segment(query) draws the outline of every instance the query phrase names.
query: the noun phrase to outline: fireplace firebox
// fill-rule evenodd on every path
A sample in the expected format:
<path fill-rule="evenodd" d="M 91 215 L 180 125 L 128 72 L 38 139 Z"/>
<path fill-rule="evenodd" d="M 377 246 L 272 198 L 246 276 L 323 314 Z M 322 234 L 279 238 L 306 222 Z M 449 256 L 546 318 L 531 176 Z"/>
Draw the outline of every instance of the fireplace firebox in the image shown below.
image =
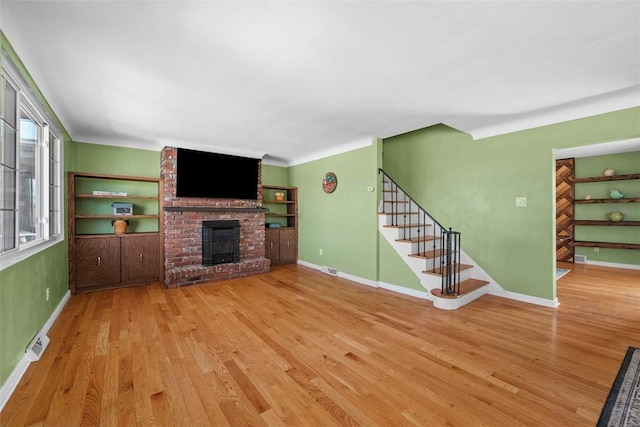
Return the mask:
<path fill-rule="evenodd" d="M 215 220 L 211 221 L 202 221 L 202 262 L 203 266 L 209 266 L 217 264 L 234 263 L 239 261 L 239 255 L 240 225 L 238 220 Z"/>

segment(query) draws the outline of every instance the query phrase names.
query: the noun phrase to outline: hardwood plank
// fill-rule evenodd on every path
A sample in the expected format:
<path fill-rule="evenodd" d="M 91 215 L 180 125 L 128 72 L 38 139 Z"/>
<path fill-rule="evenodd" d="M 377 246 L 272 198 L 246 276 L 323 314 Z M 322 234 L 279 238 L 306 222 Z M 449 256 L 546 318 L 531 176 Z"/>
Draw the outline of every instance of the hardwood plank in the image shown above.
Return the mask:
<path fill-rule="evenodd" d="M 594 425 L 628 346 L 640 344 L 640 271 L 558 262 L 572 271 L 556 282 L 560 307 L 553 309 L 488 295 L 456 311 L 435 310 L 430 302 L 355 283 L 296 265 L 276 266 L 268 274 L 167 291 L 161 283 L 73 295 L 49 333 L 52 342 L 39 361 L 31 365 L 0 416 L 0 426 L 53 425 L 213 425 L 217 426 L 362 425 L 564 426 Z"/>

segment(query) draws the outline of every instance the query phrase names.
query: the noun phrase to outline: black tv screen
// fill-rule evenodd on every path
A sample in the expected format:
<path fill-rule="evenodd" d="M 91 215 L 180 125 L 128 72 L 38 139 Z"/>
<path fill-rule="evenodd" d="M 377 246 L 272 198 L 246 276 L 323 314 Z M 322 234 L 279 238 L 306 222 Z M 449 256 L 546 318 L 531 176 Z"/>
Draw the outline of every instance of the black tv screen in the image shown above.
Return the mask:
<path fill-rule="evenodd" d="M 227 199 L 241 199 L 258 200 L 258 183 L 260 159 L 221 154 L 178 148 L 177 152 L 176 197 L 222 198 Z"/>

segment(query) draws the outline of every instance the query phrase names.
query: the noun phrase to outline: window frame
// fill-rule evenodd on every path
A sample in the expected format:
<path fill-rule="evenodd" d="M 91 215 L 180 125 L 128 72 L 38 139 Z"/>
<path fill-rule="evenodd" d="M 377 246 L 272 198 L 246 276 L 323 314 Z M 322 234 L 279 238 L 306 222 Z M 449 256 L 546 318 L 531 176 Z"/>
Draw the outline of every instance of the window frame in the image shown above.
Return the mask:
<path fill-rule="evenodd" d="M 63 174 L 63 135 L 56 124 L 46 107 L 42 104 L 32 88 L 26 81 L 4 48 L 2 52 L 1 77 L 16 90 L 16 110 L 17 120 L 16 127 L 16 170 L 15 233 L 15 247 L 5 251 L 0 246 L 0 271 L 58 243 L 65 240 L 63 224 L 64 217 L 63 206 L 64 187 Z M 23 111 L 36 121 L 40 129 L 38 140 L 36 144 L 36 186 L 37 207 L 36 217 L 37 237 L 32 241 L 21 243 L 19 235 L 20 225 L 20 140 L 20 117 Z M 51 175 L 50 166 L 51 160 L 50 153 L 53 153 L 53 165 L 55 169 Z M 0 110 L 4 118 L 4 99 L 1 97 Z M 53 176 L 53 201 L 50 197 L 51 183 Z M 0 137 L 0 150 L 3 146 L 4 133 Z M 57 213 L 52 221 L 49 214 L 53 211 Z M 54 149 L 50 152 L 50 144 L 53 140 Z M 0 194 L 4 190 L 0 185 Z"/>

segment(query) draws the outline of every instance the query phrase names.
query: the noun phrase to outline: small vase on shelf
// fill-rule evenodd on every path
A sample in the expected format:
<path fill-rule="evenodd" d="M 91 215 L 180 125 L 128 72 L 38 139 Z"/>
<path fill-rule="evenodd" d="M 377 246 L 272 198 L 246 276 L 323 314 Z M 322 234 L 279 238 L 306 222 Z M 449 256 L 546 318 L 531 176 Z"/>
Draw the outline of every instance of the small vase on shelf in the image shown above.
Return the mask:
<path fill-rule="evenodd" d="M 114 228 L 114 234 L 119 235 L 126 234 L 127 230 L 127 226 L 129 225 L 129 220 L 118 219 L 116 220 L 112 220 L 112 224 Z"/>
<path fill-rule="evenodd" d="M 620 199 L 624 197 L 624 196 L 625 195 L 617 190 L 610 190 L 610 198 L 613 199 Z"/>

